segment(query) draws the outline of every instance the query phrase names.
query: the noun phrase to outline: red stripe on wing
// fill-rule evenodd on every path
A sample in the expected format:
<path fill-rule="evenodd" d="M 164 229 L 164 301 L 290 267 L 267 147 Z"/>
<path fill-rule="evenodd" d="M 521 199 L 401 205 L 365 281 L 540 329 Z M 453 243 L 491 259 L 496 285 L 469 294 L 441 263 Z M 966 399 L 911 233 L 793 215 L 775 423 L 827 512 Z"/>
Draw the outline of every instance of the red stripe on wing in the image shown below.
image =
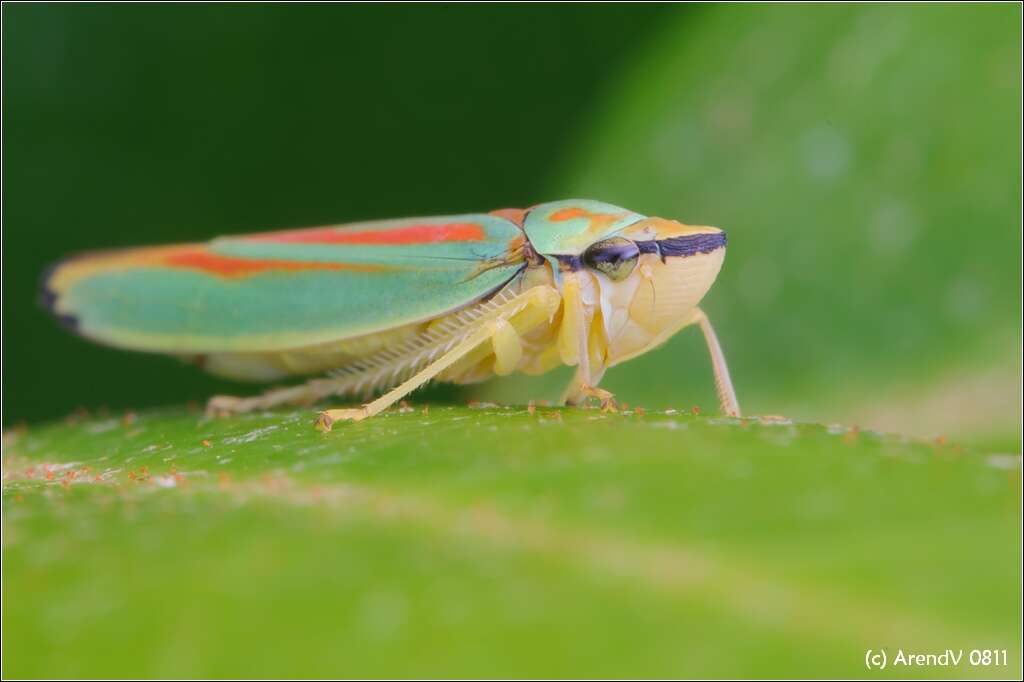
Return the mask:
<path fill-rule="evenodd" d="M 304 261 L 298 261 L 279 259 L 251 259 L 219 255 L 200 248 L 193 248 L 172 253 L 161 259 L 161 264 L 177 268 L 195 269 L 204 272 L 224 277 L 241 277 L 271 271 L 345 270 L 350 271 L 375 272 L 393 269 L 386 266 L 369 264 Z"/>
<path fill-rule="evenodd" d="M 416 224 L 398 228 L 360 231 L 349 231 L 332 227 L 273 232 L 245 237 L 248 241 L 287 243 L 345 244 L 374 245 L 393 245 L 447 242 L 482 241 L 488 237 L 479 223 L 449 223 L 447 224 Z"/>

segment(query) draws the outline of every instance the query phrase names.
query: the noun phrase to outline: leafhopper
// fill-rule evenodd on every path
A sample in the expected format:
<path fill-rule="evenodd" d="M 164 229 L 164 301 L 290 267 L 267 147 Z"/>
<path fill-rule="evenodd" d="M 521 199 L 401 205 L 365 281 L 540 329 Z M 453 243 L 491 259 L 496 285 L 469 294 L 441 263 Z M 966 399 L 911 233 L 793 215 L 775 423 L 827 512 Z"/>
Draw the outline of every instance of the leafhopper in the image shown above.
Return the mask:
<path fill-rule="evenodd" d="M 698 305 L 721 269 L 727 244 L 724 231 L 644 215 L 594 200 L 568 200 L 485 213 L 380 221 L 222 237 L 209 242 L 86 253 L 56 264 L 43 278 L 43 300 L 57 318 L 80 335 L 105 345 L 180 357 L 224 378 L 274 383 L 290 377 L 311 377 L 305 383 L 249 397 L 215 396 L 207 403 L 210 413 L 237 413 L 285 404 L 309 405 L 331 396 L 377 397 L 357 407 L 321 411 L 317 424 L 326 430 L 339 420 L 360 420 L 375 415 L 431 380 L 468 384 L 517 371 L 537 375 L 562 364 L 578 368 L 562 399 L 571 405 L 594 399 L 613 409 L 613 395 L 597 387 L 606 369 L 659 346 L 684 326 L 698 325 L 707 343 L 722 413 L 739 417 L 740 411 L 721 347 L 709 320 Z"/>

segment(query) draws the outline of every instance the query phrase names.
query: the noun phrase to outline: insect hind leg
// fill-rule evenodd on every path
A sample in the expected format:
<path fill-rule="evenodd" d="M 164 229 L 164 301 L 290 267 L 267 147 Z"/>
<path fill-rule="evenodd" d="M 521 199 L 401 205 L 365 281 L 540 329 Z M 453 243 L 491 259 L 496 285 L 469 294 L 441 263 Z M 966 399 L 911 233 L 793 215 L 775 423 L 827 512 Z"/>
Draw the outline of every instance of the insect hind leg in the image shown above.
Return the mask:
<path fill-rule="evenodd" d="M 490 342 L 495 358 L 495 370 L 499 373 L 512 372 L 522 356 L 519 335 L 551 319 L 560 304 L 560 296 L 554 288 L 547 286 L 537 286 L 517 295 L 499 305 L 492 307 L 465 329 L 459 341 L 415 374 L 377 399 L 356 408 L 332 409 L 322 412 L 317 421 L 317 427 L 327 432 L 335 422 L 342 420 L 358 421 L 376 415 L 419 387 L 442 374 L 483 344 Z"/>
<path fill-rule="evenodd" d="M 244 397 L 225 395 L 212 396 L 206 403 L 206 413 L 211 416 L 225 416 L 275 408 L 283 405 L 308 406 L 337 393 L 336 382 L 328 378 L 316 378 L 299 385 L 272 389 L 256 396 Z"/>
<path fill-rule="evenodd" d="M 286 405 L 310 405 L 331 396 L 370 394 L 381 389 L 392 389 L 379 398 L 358 408 L 330 410 L 323 412 L 317 424 L 326 430 L 336 420 L 359 420 L 376 414 L 432 379 L 451 380 L 450 371 L 458 368 L 458 363 L 486 343 L 494 357 L 493 373 L 504 374 L 514 371 L 522 356 L 520 335 L 552 318 L 560 302 L 560 296 L 553 287 L 538 286 L 519 293 L 510 292 L 457 315 L 439 331 L 426 331 L 422 335 L 341 369 L 335 376 L 317 378 L 297 386 L 275 389 L 253 397 L 216 396 L 207 403 L 207 413 L 214 415 L 229 415 Z"/>

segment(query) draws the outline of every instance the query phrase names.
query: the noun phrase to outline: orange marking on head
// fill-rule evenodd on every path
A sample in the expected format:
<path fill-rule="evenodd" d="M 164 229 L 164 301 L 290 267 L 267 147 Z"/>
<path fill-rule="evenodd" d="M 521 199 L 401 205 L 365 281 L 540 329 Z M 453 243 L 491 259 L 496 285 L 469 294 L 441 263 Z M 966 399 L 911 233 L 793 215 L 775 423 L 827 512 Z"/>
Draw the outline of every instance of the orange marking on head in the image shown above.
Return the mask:
<path fill-rule="evenodd" d="M 554 212 L 549 217 L 550 220 L 558 222 L 566 221 L 572 219 L 582 217 L 589 217 L 591 214 L 583 208 L 575 207 L 571 207 L 569 208 L 564 208 Z"/>
<path fill-rule="evenodd" d="M 627 213 L 594 213 L 580 207 L 568 207 L 554 212 L 549 217 L 550 220 L 558 222 L 565 221 L 577 218 L 583 218 L 589 220 L 589 225 L 585 233 L 596 236 L 603 234 L 607 231 L 610 226 L 627 215 Z"/>
<path fill-rule="evenodd" d="M 350 244 L 367 245 L 395 245 L 467 241 L 482 241 L 486 239 L 486 233 L 480 223 L 450 223 L 446 224 L 416 224 L 398 228 L 374 230 L 350 231 L 333 227 L 327 227 L 282 231 L 251 235 L 243 238 L 249 241 L 283 243 Z"/>
<path fill-rule="evenodd" d="M 161 264 L 172 267 L 194 269 L 226 277 L 242 277 L 258 273 L 272 271 L 299 271 L 322 270 L 372 272 L 379 272 L 390 268 L 381 265 L 369 264 L 301 261 L 278 259 L 253 259 L 219 255 L 202 249 L 189 249 L 166 255 Z"/>

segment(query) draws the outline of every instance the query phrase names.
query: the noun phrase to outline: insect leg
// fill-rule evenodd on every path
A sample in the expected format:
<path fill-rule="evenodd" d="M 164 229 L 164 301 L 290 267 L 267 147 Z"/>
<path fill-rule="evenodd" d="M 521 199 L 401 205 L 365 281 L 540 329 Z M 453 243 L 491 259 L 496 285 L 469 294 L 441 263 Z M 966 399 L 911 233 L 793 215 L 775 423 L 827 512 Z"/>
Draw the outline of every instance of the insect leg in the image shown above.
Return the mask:
<path fill-rule="evenodd" d="M 248 397 L 239 397 L 227 395 L 212 396 L 206 404 L 206 412 L 210 415 L 238 414 L 255 410 L 269 409 L 282 405 L 310 405 L 336 392 L 336 382 L 326 378 L 316 378 L 299 385 L 268 390 L 260 395 Z"/>
<path fill-rule="evenodd" d="M 592 322 L 585 313 L 581 294 L 577 280 L 566 277 L 563 293 L 563 303 L 564 309 L 561 333 L 563 349 L 563 361 L 576 360 L 577 369 L 573 379 L 564 393 L 560 402 L 564 404 L 577 405 L 590 398 L 597 398 L 600 402 L 603 411 L 615 411 L 616 407 L 613 394 L 597 386 L 605 371 L 604 362 L 596 362 L 591 351 L 591 342 Z"/>
<path fill-rule="evenodd" d="M 522 351 L 517 337 L 514 346 L 509 334 L 518 334 L 510 321 L 521 315 L 535 325 L 549 319 L 557 308 L 559 295 L 552 287 L 540 286 L 529 289 L 496 309 L 493 314 L 468 331 L 461 341 L 413 376 L 375 400 L 358 408 L 326 410 L 319 415 L 317 426 L 323 430 L 329 430 L 334 422 L 340 420 L 358 421 L 376 415 L 452 366 L 483 343 L 491 342 L 496 356 L 496 365 L 503 371 L 512 371 L 515 366 L 510 366 L 513 360 L 517 363 Z"/>
<path fill-rule="evenodd" d="M 507 320 L 502 317 L 493 322 L 494 328 L 490 338 L 494 357 L 494 374 L 501 376 L 509 375 L 515 370 L 523 356 L 523 349 L 520 337 L 514 326 Z"/>
<path fill-rule="evenodd" d="M 715 380 L 716 391 L 719 399 L 721 412 L 727 416 L 740 417 L 741 412 L 731 380 L 724 354 L 714 330 L 706 314 L 698 308 L 693 313 L 693 320 L 698 323 L 704 336 L 711 357 Z"/>
<path fill-rule="evenodd" d="M 596 376 L 592 373 L 588 379 L 579 367 L 576 373 L 563 393 L 560 403 L 574 406 L 580 405 L 590 398 L 594 398 L 600 401 L 602 411 L 617 411 L 617 405 L 613 394 L 609 391 L 600 388 L 596 385 L 600 380 L 604 372 L 603 366 Z"/>

